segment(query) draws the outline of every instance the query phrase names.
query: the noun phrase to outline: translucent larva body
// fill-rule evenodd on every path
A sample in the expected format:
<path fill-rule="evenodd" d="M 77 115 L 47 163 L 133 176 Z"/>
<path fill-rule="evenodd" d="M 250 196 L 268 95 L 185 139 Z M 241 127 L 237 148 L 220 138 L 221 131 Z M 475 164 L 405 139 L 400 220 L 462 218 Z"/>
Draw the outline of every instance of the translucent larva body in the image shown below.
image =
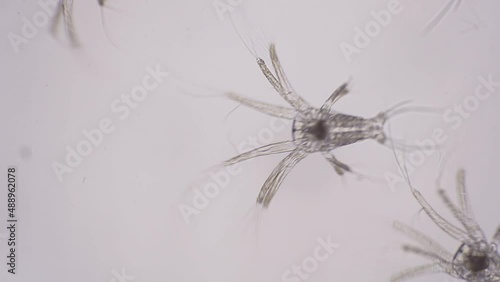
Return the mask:
<path fill-rule="evenodd" d="M 296 146 L 304 151 L 311 153 L 332 150 L 336 148 L 356 143 L 368 139 L 375 139 L 381 143 L 385 143 L 385 135 L 383 131 L 383 126 L 384 120 L 375 118 L 367 119 L 360 117 L 337 113 L 328 113 L 314 113 L 308 118 L 304 118 L 300 114 L 294 121 L 292 131 L 292 135 Z"/>
<path fill-rule="evenodd" d="M 339 113 L 331 110 L 332 106 L 342 97 L 349 93 L 349 85 L 347 81 L 334 91 L 320 108 L 314 108 L 294 91 L 287 79 L 279 61 L 274 44 L 270 44 L 269 51 L 274 73 L 268 67 L 263 59 L 257 57 L 257 63 L 264 75 L 280 96 L 290 104 L 291 108 L 268 104 L 233 93 L 226 93 L 227 97 L 244 105 L 266 114 L 285 119 L 293 120 L 292 133 L 293 140 L 270 144 L 242 154 L 223 162 L 223 165 L 230 165 L 260 156 L 289 152 L 289 155 L 278 164 L 264 184 L 257 199 L 257 204 L 262 205 L 267 208 L 284 179 L 294 166 L 309 154 L 320 152 L 330 163 L 338 174 L 342 175 L 346 172 L 354 173 L 349 166 L 336 159 L 331 151 L 337 148 L 370 139 L 375 140 L 384 145 L 388 145 L 386 135 L 383 130 L 384 125 L 389 118 L 409 110 L 401 108 L 400 104 L 380 113 L 372 118 L 366 118 Z"/>

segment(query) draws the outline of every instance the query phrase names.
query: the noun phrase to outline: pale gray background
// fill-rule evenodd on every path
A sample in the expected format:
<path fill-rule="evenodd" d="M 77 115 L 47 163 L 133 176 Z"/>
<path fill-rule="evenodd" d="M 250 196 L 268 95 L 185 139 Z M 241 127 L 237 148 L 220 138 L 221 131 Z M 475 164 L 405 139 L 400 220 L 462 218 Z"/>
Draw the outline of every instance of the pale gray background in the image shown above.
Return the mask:
<path fill-rule="evenodd" d="M 424 214 L 418 215 L 419 207 L 404 184 L 393 192 L 385 181 L 359 181 L 350 175 L 341 179 L 324 159 L 317 155 L 309 156 L 292 171 L 259 224 L 259 236 L 255 237 L 256 220 L 244 216 L 253 206 L 260 187 L 282 155 L 261 158 L 241 165 L 242 171 L 190 225 L 184 224 L 177 205 L 189 198 L 184 191 L 207 168 L 237 153 L 233 147 L 268 125 L 270 117 L 242 107 L 224 119 L 236 104 L 223 98 L 201 98 L 189 94 L 212 95 L 231 90 L 260 100 L 284 104 L 261 74 L 251 54 L 244 47 L 227 17 L 221 22 L 210 0 L 182 1 L 108 1 L 117 11 L 103 10 L 110 37 L 121 49 L 114 48 L 105 37 L 96 1 L 75 1 L 74 20 L 83 48 L 71 50 L 63 40 L 53 40 L 46 26 L 16 55 L 6 38 L 9 32 L 20 33 L 22 16 L 30 17 L 40 9 L 36 2 L 3 1 L 1 5 L 1 111 L 2 145 L 0 151 L 1 168 L 17 165 L 19 186 L 18 275 L 6 274 L 5 255 L 7 250 L 4 238 L 0 236 L 0 281 L 113 281 L 112 271 L 124 269 L 138 281 L 280 281 L 283 272 L 313 253 L 317 238 L 330 236 L 342 246 L 310 277 L 308 281 L 388 281 L 390 274 L 427 261 L 401 251 L 400 244 L 409 240 L 391 228 L 393 220 L 403 221 L 435 237 L 453 252 L 459 244 L 443 235 Z M 320 106 L 333 90 L 352 75 L 354 91 L 335 105 L 339 111 L 369 117 L 402 100 L 413 99 L 414 103 L 448 108 L 474 92 L 478 76 L 491 74 L 500 81 L 498 1 L 465 1 L 457 13 L 451 13 L 433 33 L 423 37 L 422 28 L 447 1 L 402 1 L 404 9 L 349 65 L 338 48 L 342 41 L 352 43 L 356 26 L 362 27 L 371 20 L 370 11 L 384 9 L 389 1 L 245 1 L 233 10 L 236 24 L 245 39 L 254 40 L 252 30 L 275 42 L 285 70 L 296 90 L 314 105 Z M 440 116 L 410 114 L 394 123 L 393 132 L 410 143 L 427 137 L 434 127 L 444 127 L 449 137 L 442 152 L 449 152 L 443 185 L 454 196 L 454 173 L 460 165 L 466 168 L 475 214 L 489 237 L 500 223 L 498 176 L 500 99 L 496 92 L 457 131 L 443 124 Z M 74 146 L 83 138 L 81 130 L 94 128 L 103 117 L 112 117 L 117 128 L 60 184 L 51 168 L 52 161 L 63 161 L 66 145 Z M 336 156 L 360 171 L 380 177 L 387 171 L 397 171 L 392 151 L 372 141 L 341 148 Z M 122 122 L 109 108 L 112 101 L 142 82 L 146 66 L 160 64 L 173 74 Z M 440 211 L 446 211 L 436 196 L 435 181 L 440 167 L 438 154 L 432 155 L 412 176 L 413 181 Z M 6 190 L 0 192 L 0 227 L 6 224 Z M 447 281 L 445 276 L 437 275 L 414 281 Z M 288 129 L 275 137 L 276 141 L 289 139 Z M 259 53 L 265 54 L 265 48 L 256 44 Z"/>

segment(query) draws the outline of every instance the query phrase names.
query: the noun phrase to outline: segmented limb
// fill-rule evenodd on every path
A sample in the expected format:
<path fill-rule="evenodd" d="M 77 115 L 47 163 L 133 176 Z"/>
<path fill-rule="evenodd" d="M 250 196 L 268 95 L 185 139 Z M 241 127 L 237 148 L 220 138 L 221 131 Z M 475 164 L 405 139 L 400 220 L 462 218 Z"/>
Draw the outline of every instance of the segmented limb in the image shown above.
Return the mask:
<path fill-rule="evenodd" d="M 394 149 L 393 148 L 393 153 L 397 164 L 401 171 L 412 193 L 415 198 L 419 203 L 427 214 L 434 222 L 442 230 L 453 238 L 461 242 L 469 242 L 468 238 L 468 234 L 464 231 L 456 227 L 449 222 L 437 213 L 430 205 L 421 194 L 413 185 L 410 180 L 407 169 L 406 164 L 402 165 L 399 160 Z"/>
<path fill-rule="evenodd" d="M 277 55 L 276 50 L 275 44 L 270 44 L 270 49 L 269 47 L 271 61 L 277 77 L 279 83 L 282 87 L 285 92 L 286 96 L 289 96 L 290 101 L 285 98 L 287 102 L 291 103 L 294 108 L 303 113 L 310 110 L 312 108 L 307 101 L 297 94 L 291 85 L 287 78 Z"/>
<path fill-rule="evenodd" d="M 467 233 L 453 225 L 448 221 L 438 214 L 430 205 L 421 194 L 420 192 L 410 185 L 411 192 L 427 214 L 434 222 L 441 229 L 446 233 L 455 239 L 462 242 L 469 242 L 469 237 Z"/>
<path fill-rule="evenodd" d="M 467 190 L 466 191 L 465 178 L 465 170 L 461 169 L 457 171 L 456 179 L 457 191 L 457 195 L 462 212 L 463 211 L 464 215 L 472 219 L 474 218 L 473 211 L 469 200 L 469 196 Z"/>
<path fill-rule="evenodd" d="M 304 152 L 298 149 L 295 149 L 285 158 L 277 165 L 265 182 L 261 190 L 257 199 L 257 204 L 263 205 L 264 208 L 268 208 L 271 201 L 274 196 L 275 195 L 284 179 L 294 166 L 308 155 Z"/>
<path fill-rule="evenodd" d="M 266 64 L 264 60 L 258 57 L 257 62 L 262 72 L 267 79 L 270 83 L 283 99 L 285 99 L 293 108 L 302 113 L 308 112 L 311 108 L 308 103 L 291 89 L 288 89 L 280 83 L 280 82 L 273 74 L 269 69 Z M 279 61 L 275 61 L 277 58 L 276 54 L 271 54 L 271 56 L 276 56 L 274 61 L 273 59 L 273 64 L 277 64 L 275 68 L 277 68 L 282 72 L 281 66 Z M 270 52 L 273 50 L 271 48 Z"/>
<path fill-rule="evenodd" d="M 486 237 L 477 223 L 472 219 L 467 217 L 463 213 L 449 198 L 446 193 L 443 189 L 439 189 L 438 192 L 440 196 L 445 204 L 455 217 L 466 229 L 470 239 L 473 241 L 481 240 L 486 242 Z"/>
<path fill-rule="evenodd" d="M 338 160 L 332 153 L 328 152 L 322 152 L 322 154 L 328 161 L 333 167 L 337 174 L 342 176 L 346 172 L 351 172 L 351 168 L 347 165 Z"/>
<path fill-rule="evenodd" d="M 282 141 L 284 142 L 279 142 L 263 146 L 247 152 L 241 154 L 226 161 L 222 163 L 225 166 L 231 165 L 247 160 L 261 156 L 271 155 L 272 154 L 276 154 L 293 151 L 296 147 L 293 141 Z"/>
<path fill-rule="evenodd" d="M 282 67 L 276 52 L 276 48 L 274 43 L 271 43 L 269 49 L 270 56 L 274 71 L 279 84 L 283 86 L 284 90 L 289 91 L 294 91 Z"/>
<path fill-rule="evenodd" d="M 408 269 L 397 274 L 392 276 L 390 281 L 393 282 L 398 282 L 408 280 L 408 279 L 423 275 L 430 274 L 440 273 L 444 271 L 441 266 L 437 263 L 433 263 L 431 264 L 423 265 L 411 268 Z"/>
<path fill-rule="evenodd" d="M 429 237 L 422 233 L 409 226 L 399 222 L 395 222 L 393 226 L 397 230 L 404 233 L 416 241 L 420 244 L 428 249 L 432 249 L 434 253 L 445 259 L 446 261 L 450 261 L 453 255 L 438 243 Z"/>
<path fill-rule="evenodd" d="M 441 265 L 446 264 L 450 264 L 450 260 L 447 259 L 442 257 L 436 253 L 431 250 L 427 250 L 417 246 L 408 245 L 404 245 L 403 248 L 404 251 L 409 252 L 428 258 L 437 262 Z"/>
<path fill-rule="evenodd" d="M 322 106 L 321 109 L 322 112 L 329 112 L 331 109 L 332 105 L 336 102 L 342 97 L 348 94 L 349 92 L 349 82 L 345 82 L 345 83 L 338 87 L 330 96 L 325 102 Z"/>
<path fill-rule="evenodd" d="M 73 23 L 73 0 L 61 0 L 58 8 L 56 12 L 51 30 L 54 36 L 57 37 L 57 29 L 61 20 L 61 15 L 65 25 L 65 29 L 71 44 L 74 48 L 80 46 L 80 43 L 76 35 L 76 32 Z"/>
<path fill-rule="evenodd" d="M 293 106 L 293 104 L 287 96 L 286 91 L 282 85 L 279 82 L 274 75 L 269 69 L 266 64 L 264 60 L 260 58 L 257 58 L 257 62 L 262 72 L 267 79 L 276 91 L 288 102 Z"/>
<path fill-rule="evenodd" d="M 322 151 L 321 153 L 325 158 L 332 166 L 337 174 L 341 176 L 343 176 L 346 172 L 355 175 L 359 179 L 366 179 L 372 181 L 377 181 L 384 182 L 385 180 L 378 179 L 376 176 L 370 175 L 366 175 L 355 170 L 354 170 L 348 165 L 336 159 L 332 152 L 328 151 Z"/>
<path fill-rule="evenodd" d="M 297 115 L 298 112 L 296 110 L 280 106 L 269 104 L 252 99 L 242 96 L 232 92 L 230 92 L 225 94 L 228 98 L 232 100 L 240 103 L 246 106 L 254 109 L 265 114 L 281 118 L 293 120 Z"/>
<path fill-rule="evenodd" d="M 463 0 L 448 0 L 448 2 L 436 15 L 426 26 L 424 29 L 424 34 L 427 34 L 436 28 L 437 25 L 441 22 L 445 15 L 449 13 L 454 4 L 454 10 L 456 11 L 460 5 L 462 1 Z"/>

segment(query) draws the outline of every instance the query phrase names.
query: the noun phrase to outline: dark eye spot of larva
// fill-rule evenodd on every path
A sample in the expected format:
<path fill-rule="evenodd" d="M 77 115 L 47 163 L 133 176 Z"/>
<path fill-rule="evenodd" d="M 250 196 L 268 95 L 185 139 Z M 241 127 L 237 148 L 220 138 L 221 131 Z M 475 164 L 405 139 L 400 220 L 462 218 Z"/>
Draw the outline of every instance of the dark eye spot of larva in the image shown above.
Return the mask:
<path fill-rule="evenodd" d="M 309 133 L 311 134 L 318 140 L 323 140 L 326 138 L 327 134 L 327 127 L 324 121 L 322 120 L 318 120 L 311 128 L 310 126 Z"/>
<path fill-rule="evenodd" d="M 488 268 L 489 266 L 489 261 L 488 256 L 484 255 L 479 256 L 475 256 L 471 255 L 472 256 L 468 256 L 466 261 L 465 262 L 468 269 L 473 272 L 477 272 L 482 271 Z"/>

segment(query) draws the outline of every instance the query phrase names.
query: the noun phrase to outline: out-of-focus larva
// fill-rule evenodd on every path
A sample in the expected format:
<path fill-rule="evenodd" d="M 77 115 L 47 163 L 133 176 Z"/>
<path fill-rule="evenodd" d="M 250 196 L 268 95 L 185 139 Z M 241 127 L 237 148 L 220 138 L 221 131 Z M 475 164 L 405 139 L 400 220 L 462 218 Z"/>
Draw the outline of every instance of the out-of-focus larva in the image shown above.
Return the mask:
<path fill-rule="evenodd" d="M 56 13 L 53 19 L 51 30 L 54 37 L 58 37 L 59 30 L 62 24 L 64 29 L 70 43 L 71 47 L 81 47 L 81 42 L 77 34 L 75 26 L 73 22 L 73 0 L 60 0 Z M 106 26 L 105 18 L 103 9 L 108 8 L 106 5 L 107 0 L 97 0 L 100 9 L 100 13 L 101 21 L 105 35 L 108 40 L 114 47 L 118 48 L 114 42 L 110 38 Z"/>
<path fill-rule="evenodd" d="M 443 189 L 438 189 L 441 199 L 464 228 L 457 227 L 441 216 L 434 210 L 417 189 L 412 186 L 407 173 L 405 177 L 412 193 L 427 214 L 437 226 L 450 236 L 461 243 L 454 255 L 432 239 L 418 231 L 397 221 L 394 225 L 396 229 L 405 233 L 418 242 L 420 246 L 406 245 L 402 248 L 406 251 L 411 252 L 430 259 L 432 263 L 411 268 L 393 276 L 391 281 L 396 282 L 406 280 L 420 275 L 443 272 L 455 278 L 470 282 L 500 282 L 500 255 L 497 250 L 500 243 L 500 226 L 489 243 L 484 233 L 475 219 L 473 214 L 465 184 L 465 170 L 459 170 L 456 177 L 457 187 L 458 206 L 452 202 Z"/>
<path fill-rule="evenodd" d="M 58 33 L 61 25 L 61 21 L 63 22 L 63 26 L 66 34 L 67 34 L 69 41 L 72 47 L 80 47 L 81 45 L 80 41 L 77 36 L 73 21 L 73 0 L 60 0 L 55 16 L 54 15 L 51 31 L 54 37 L 58 38 Z"/>
<path fill-rule="evenodd" d="M 448 0 L 448 2 L 426 25 L 423 31 L 424 34 L 427 34 L 434 30 L 444 18 L 452 9 L 455 13 L 456 12 L 462 3 L 462 0 Z"/>

